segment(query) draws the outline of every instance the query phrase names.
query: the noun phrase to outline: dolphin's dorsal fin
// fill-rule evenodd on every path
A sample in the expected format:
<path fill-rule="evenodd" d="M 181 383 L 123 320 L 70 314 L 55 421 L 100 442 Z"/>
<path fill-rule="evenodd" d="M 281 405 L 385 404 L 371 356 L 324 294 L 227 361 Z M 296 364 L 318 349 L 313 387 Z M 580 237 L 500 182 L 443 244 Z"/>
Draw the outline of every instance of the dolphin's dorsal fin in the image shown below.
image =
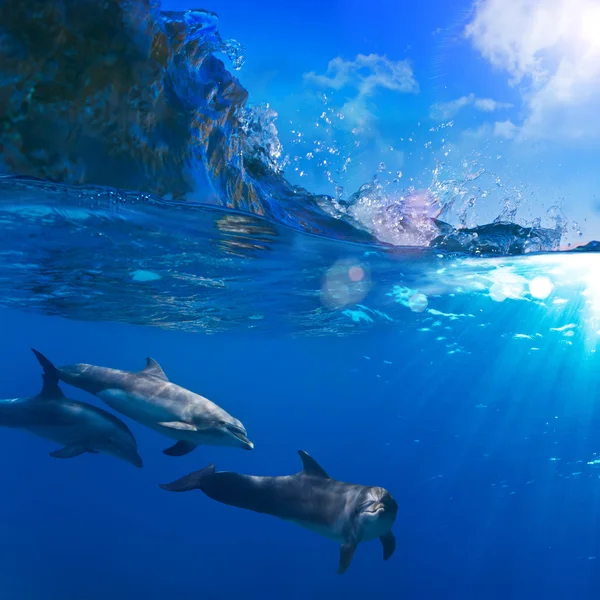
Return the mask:
<path fill-rule="evenodd" d="M 311 457 L 308 453 L 302 450 L 299 450 L 298 453 L 302 461 L 304 469 L 303 473 L 307 475 L 329 479 L 331 478 L 326 471 L 317 463 L 315 459 Z"/>
<path fill-rule="evenodd" d="M 58 378 L 52 376 L 45 373 L 42 376 L 43 382 L 43 386 L 41 391 L 38 396 L 39 398 L 44 399 L 51 400 L 64 398 L 64 395 L 58 384 Z"/>
<path fill-rule="evenodd" d="M 168 378 L 161 367 L 158 362 L 150 357 L 146 357 L 146 367 L 142 371 L 142 373 L 158 378 L 165 381 L 168 381 Z"/>

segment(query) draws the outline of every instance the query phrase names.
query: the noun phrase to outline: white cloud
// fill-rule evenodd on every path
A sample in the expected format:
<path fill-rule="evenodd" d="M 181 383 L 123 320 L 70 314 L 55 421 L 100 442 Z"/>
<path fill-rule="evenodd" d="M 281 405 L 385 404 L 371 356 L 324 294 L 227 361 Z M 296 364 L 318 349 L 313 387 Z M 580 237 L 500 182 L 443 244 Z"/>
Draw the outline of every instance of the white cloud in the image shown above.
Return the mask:
<path fill-rule="evenodd" d="M 488 98 L 476 98 L 473 103 L 475 108 L 483 112 L 493 112 L 499 110 L 512 108 L 513 106 L 511 103 L 501 102 Z"/>
<path fill-rule="evenodd" d="M 419 87 L 409 61 L 405 60 L 393 61 L 384 56 L 373 54 L 368 55 L 358 54 L 354 60 L 345 60 L 340 57 L 335 58 L 330 61 L 325 74 L 318 74 L 311 72 L 304 74 L 304 81 L 321 87 L 336 90 L 348 89 L 354 91 L 354 96 L 349 98 L 341 110 L 349 123 L 359 127 L 364 127 L 376 118 L 369 108 L 367 99 L 375 94 L 378 89 L 385 89 L 402 93 L 418 93 Z"/>
<path fill-rule="evenodd" d="M 476 4 L 473 18 L 464 32 L 475 48 L 494 66 L 510 75 L 510 83 L 522 89 L 526 112 L 518 134 L 518 138 L 584 137 L 600 135 L 600 123 L 595 117 L 600 95 L 600 1 L 596 0 L 479 0 Z"/>
<path fill-rule="evenodd" d="M 306 73 L 304 77 L 305 81 L 311 82 L 323 87 L 330 87 L 337 90 L 347 87 L 353 87 L 357 89 L 360 95 L 370 95 L 379 87 L 406 93 L 418 91 L 418 85 L 414 76 L 409 60 L 391 61 L 387 57 L 375 54 L 366 55 L 358 54 L 355 60 L 346 61 L 339 57 L 332 59 L 329 63 L 325 75 L 319 75 L 313 72 Z"/>
<path fill-rule="evenodd" d="M 501 122 L 496 122 L 494 125 L 494 130 L 493 132 L 495 136 L 507 139 L 512 139 L 516 137 L 518 133 L 519 129 L 512 121 L 508 120 Z"/>
<path fill-rule="evenodd" d="M 431 118 L 435 120 L 443 121 L 451 119 L 463 108 L 473 102 L 470 96 L 464 96 L 452 101 L 441 103 L 437 103 L 431 106 L 430 113 Z"/>
<path fill-rule="evenodd" d="M 442 103 L 437 103 L 431 106 L 430 115 L 432 119 L 442 121 L 453 118 L 460 110 L 468 106 L 472 106 L 476 109 L 483 112 L 493 112 L 497 110 L 512 108 L 513 104 L 501 102 L 488 98 L 477 98 L 473 93 L 454 100 Z"/>

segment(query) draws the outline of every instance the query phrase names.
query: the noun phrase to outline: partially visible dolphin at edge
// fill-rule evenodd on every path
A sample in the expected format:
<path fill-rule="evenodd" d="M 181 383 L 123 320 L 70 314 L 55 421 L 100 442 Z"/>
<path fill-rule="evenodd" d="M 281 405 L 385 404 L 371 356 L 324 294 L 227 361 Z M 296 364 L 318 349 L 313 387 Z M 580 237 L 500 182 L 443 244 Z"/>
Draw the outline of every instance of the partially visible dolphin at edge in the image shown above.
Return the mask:
<path fill-rule="evenodd" d="M 67 383 L 95 395 L 116 411 L 178 442 L 164 450 L 164 454 L 171 456 L 182 456 L 192 451 L 199 445 L 232 446 L 252 451 L 254 444 L 248 439 L 246 430 L 240 421 L 206 398 L 169 381 L 159 364 L 152 358 L 146 358 L 146 366 L 142 371 L 132 372 L 84 364 L 77 364 L 56 368 L 43 354 L 33 350 L 45 372 Z"/>
<path fill-rule="evenodd" d="M 137 443 L 131 431 L 121 420 L 104 410 L 91 405 L 66 398 L 58 385 L 58 377 L 45 373 L 42 377 L 44 386 L 37 396 L 0 400 L 0 426 L 25 430 L 35 435 L 61 444 L 61 448 L 49 453 L 55 458 L 71 458 L 87 453 L 96 454 L 100 452 L 108 454 L 123 460 L 139 468 L 142 468 L 142 460 L 138 452 Z"/>
<path fill-rule="evenodd" d="M 338 573 L 342 574 L 348 570 L 358 543 L 379 538 L 383 547 L 383 559 L 388 560 L 395 551 L 396 542 L 391 529 L 397 514 L 398 507 L 392 495 L 384 488 L 345 483 L 331 479 L 324 469 L 305 451 L 297 451 L 303 463 L 303 470 L 293 475 L 272 477 L 246 475 L 233 472 L 216 472 L 213 464 L 169 484 L 160 484 L 161 489 L 174 492 L 183 492 L 198 489 L 211 498 L 219 502 L 260 513 L 268 514 L 304 527 L 341 544 Z"/>

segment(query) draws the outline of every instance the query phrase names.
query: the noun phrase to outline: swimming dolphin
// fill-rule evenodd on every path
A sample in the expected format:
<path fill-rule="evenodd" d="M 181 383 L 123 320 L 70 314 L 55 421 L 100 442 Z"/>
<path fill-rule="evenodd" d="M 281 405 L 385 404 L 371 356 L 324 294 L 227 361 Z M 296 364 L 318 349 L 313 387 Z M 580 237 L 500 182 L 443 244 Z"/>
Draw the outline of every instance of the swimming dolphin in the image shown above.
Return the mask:
<path fill-rule="evenodd" d="M 247 433 L 241 422 L 209 400 L 169 381 L 159 364 L 151 358 L 146 358 L 146 367 L 137 373 L 85 364 L 78 364 L 57 368 L 47 358 L 37 351 L 33 350 L 45 372 L 57 377 L 63 381 L 97 396 L 112 408 L 134 420 L 178 441 L 162 452 L 170 456 L 182 456 L 192 451 L 200 444 L 241 447 L 250 451 L 255 446 L 247 437 Z"/>
<path fill-rule="evenodd" d="M 231 472 L 216 472 L 213 464 L 169 484 L 160 484 L 161 488 L 168 491 L 181 492 L 198 489 L 202 491 L 209 497 L 222 503 L 257 512 L 271 515 L 289 521 L 318 533 L 341 544 L 338 573 L 342 574 L 348 569 L 358 543 L 379 538 L 383 547 L 383 559 L 388 560 L 394 552 L 396 543 L 391 528 L 396 518 L 398 507 L 390 493 L 383 488 L 358 485 L 333 480 L 317 462 L 305 451 L 298 452 L 303 463 L 303 470 L 293 475 L 273 477 L 252 476 Z"/>
<path fill-rule="evenodd" d="M 121 420 L 104 410 L 85 403 L 67 399 L 62 392 L 58 384 L 58 378 L 44 373 L 42 390 L 37 396 L 0 400 L 0 426 L 23 429 L 33 434 L 56 442 L 62 445 L 61 449 L 50 452 L 51 456 L 58 458 L 71 458 L 88 452 L 94 454 L 101 452 L 109 454 L 141 468 L 142 460 L 138 453 L 136 440 L 130 430 Z"/>

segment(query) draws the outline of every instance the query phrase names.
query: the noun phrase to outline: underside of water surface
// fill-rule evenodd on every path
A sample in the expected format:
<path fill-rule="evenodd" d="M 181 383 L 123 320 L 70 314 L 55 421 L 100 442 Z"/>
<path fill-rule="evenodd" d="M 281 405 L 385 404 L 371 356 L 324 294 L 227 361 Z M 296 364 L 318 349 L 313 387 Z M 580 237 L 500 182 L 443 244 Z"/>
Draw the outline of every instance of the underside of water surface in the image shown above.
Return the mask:
<path fill-rule="evenodd" d="M 575 251 L 506 256 L 484 256 L 425 247 L 391 247 L 380 244 L 353 243 L 307 233 L 286 224 L 216 206 L 208 207 L 104 188 L 83 188 L 24 179 L 0 178 L 4 248 L 0 255 L 0 278 L 4 292 L 1 302 L 4 306 L 83 320 L 105 320 L 212 333 L 230 330 L 284 331 L 297 335 L 344 335 L 397 326 L 429 332 L 452 351 L 462 348 L 454 338 L 465 328 L 477 328 L 494 318 L 496 303 L 516 304 L 538 316 L 539 310 L 584 320 L 600 315 L 600 297 L 594 273 L 598 263 L 594 245 Z"/>

